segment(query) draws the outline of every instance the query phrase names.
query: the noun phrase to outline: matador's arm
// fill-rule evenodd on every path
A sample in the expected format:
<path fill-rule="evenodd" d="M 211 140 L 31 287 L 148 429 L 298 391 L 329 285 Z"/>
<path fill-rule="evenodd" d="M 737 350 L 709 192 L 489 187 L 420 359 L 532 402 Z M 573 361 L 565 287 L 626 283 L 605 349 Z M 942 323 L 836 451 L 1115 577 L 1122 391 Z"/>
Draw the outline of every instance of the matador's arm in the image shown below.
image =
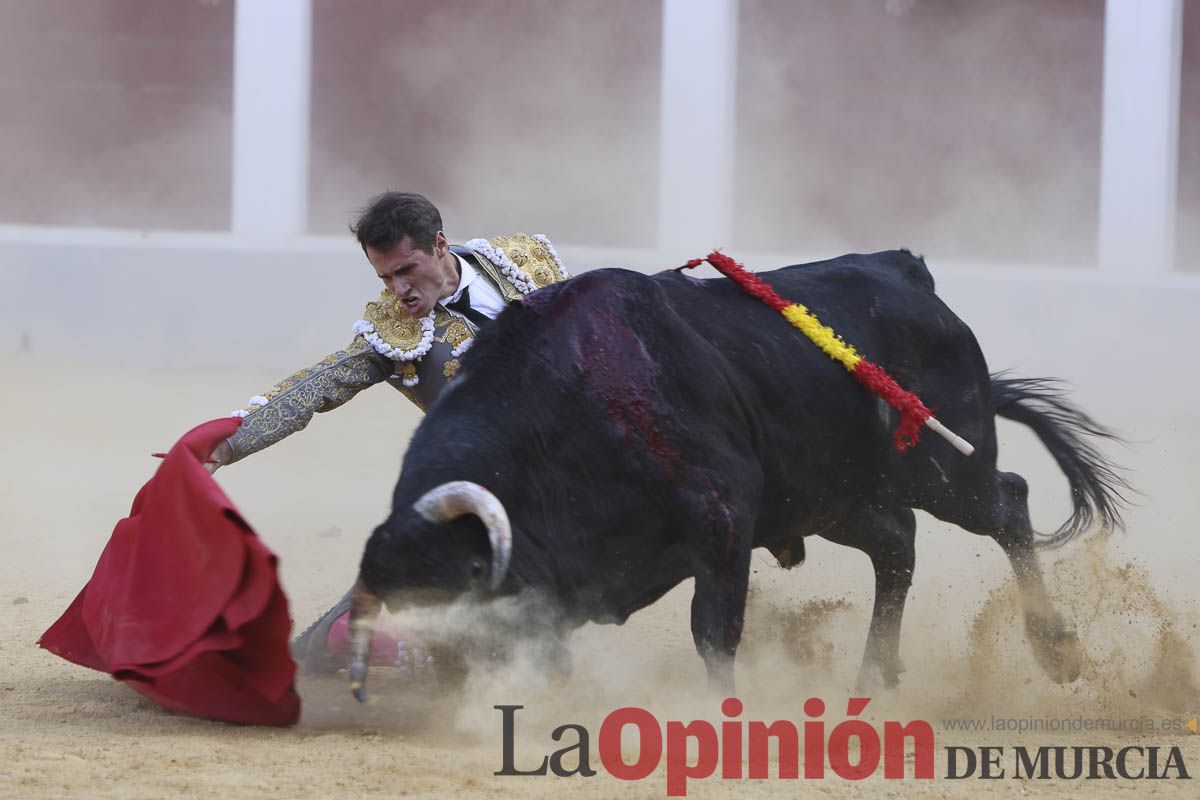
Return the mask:
<path fill-rule="evenodd" d="M 345 349 L 331 354 L 310 368 L 302 370 L 277 384 L 266 395 L 253 397 L 246 409 L 235 413 L 243 417 L 243 424 L 218 452 L 220 464 L 232 463 L 265 448 L 306 427 L 314 414 L 337 408 L 363 389 L 386 380 L 394 373 L 395 365 L 391 360 L 377 353 L 363 337 L 359 336 Z"/>

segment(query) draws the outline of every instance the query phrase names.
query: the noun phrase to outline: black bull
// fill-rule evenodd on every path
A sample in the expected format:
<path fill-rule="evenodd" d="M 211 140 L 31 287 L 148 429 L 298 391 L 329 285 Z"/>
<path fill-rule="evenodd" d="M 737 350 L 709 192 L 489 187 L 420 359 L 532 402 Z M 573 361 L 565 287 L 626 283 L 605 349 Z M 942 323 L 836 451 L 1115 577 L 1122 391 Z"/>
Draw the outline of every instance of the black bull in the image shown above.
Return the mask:
<path fill-rule="evenodd" d="M 1072 681 L 1079 672 L 1078 639 L 1047 597 L 1034 546 L 1068 540 L 1096 518 L 1118 527 L 1121 481 L 1086 438 L 1107 433 L 1062 400 L 1047 382 L 992 378 L 972 331 L 938 298 L 924 261 L 902 250 L 788 267 L 759 275 L 783 297 L 800 302 L 934 409 L 940 420 L 977 447 L 968 458 L 927 429 L 918 445 L 900 454 L 892 444 L 897 415 L 773 311 L 723 279 L 701 280 L 672 271 L 649 276 L 622 270 L 596 270 L 540 291 L 507 310 L 479 336 L 456 381 L 439 397 L 413 436 L 394 495 L 393 511 L 367 542 L 353 599 L 351 681 L 361 698 L 371 625 L 383 597 L 391 605 L 534 590 L 562 633 L 588 621 L 621 622 L 689 577 L 695 579 L 690 627 L 712 683 L 731 690 L 733 660 L 742 632 L 752 548 L 765 547 L 786 567 L 803 559 L 803 537 L 814 534 L 867 552 L 875 572 L 875 602 L 861 674 L 893 684 L 900 675 L 899 626 L 914 566 L 915 507 L 998 542 L 1010 560 L 1023 595 L 1027 633 L 1041 666 L 1057 681 Z M 1055 534 L 1040 537 L 1031 527 L 1024 478 L 997 469 L 996 413 L 1026 423 L 1039 435 L 1069 479 L 1075 513 Z M 484 488 L 464 500 L 461 481 Z"/>

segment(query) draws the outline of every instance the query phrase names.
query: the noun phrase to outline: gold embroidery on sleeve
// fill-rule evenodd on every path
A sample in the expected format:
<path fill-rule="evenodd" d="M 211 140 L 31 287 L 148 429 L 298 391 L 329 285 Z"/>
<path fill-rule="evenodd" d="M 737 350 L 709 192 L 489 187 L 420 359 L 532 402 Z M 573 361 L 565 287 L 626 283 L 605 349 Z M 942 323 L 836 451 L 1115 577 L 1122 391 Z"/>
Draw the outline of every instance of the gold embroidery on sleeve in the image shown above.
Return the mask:
<path fill-rule="evenodd" d="M 360 337 L 348 348 L 330 355 L 311 367 L 301 370 L 277 384 L 266 394 L 267 404 L 249 408 L 241 426 L 231 439 L 235 460 L 262 449 L 306 427 L 314 414 L 339 407 L 360 391 L 385 379 L 388 375 L 375 364 L 376 355 L 370 345 Z"/>

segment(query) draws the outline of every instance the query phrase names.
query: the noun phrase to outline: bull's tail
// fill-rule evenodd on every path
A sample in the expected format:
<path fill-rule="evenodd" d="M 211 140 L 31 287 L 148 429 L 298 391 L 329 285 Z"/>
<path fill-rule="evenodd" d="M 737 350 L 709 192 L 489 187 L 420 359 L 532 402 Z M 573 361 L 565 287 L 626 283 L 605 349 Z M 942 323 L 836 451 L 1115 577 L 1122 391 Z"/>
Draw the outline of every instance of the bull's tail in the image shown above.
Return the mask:
<path fill-rule="evenodd" d="M 994 410 L 998 415 L 1030 427 L 1048 450 L 1068 480 L 1073 506 L 1072 515 L 1052 534 L 1039 534 L 1036 542 L 1039 547 L 1057 547 L 1070 541 L 1098 520 L 1103 528 L 1113 531 L 1124 529 L 1121 510 L 1128 502 L 1124 493 L 1133 491 L 1117 465 L 1102 454 L 1094 440 L 1105 439 L 1120 441 L 1117 436 L 1067 400 L 1060 381 L 1042 378 L 1007 378 L 999 374 L 991 376 L 991 391 Z"/>

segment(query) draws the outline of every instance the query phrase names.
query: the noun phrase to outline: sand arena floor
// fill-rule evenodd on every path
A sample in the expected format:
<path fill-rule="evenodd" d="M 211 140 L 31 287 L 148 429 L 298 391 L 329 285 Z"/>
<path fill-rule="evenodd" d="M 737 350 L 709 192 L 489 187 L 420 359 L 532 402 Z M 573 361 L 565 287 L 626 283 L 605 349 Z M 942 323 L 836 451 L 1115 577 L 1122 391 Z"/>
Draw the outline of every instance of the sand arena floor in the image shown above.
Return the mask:
<path fill-rule="evenodd" d="M 631 785 L 612 778 L 501 778 L 500 716 L 493 704 L 522 704 L 517 758 L 524 763 L 553 750 L 548 731 L 568 721 L 585 725 L 595 738 L 605 713 L 624 705 L 648 706 L 660 719 L 720 718 L 717 701 L 703 693 L 703 671 L 688 634 L 688 584 L 620 627 L 587 627 L 572 640 L 576 671 L 566 686 L 550 687 L 520 660 L 508 669 L 476 672 L 460 697 L 442 697 L 387 673 L 373 676 L 374 704 L 362 708 L 351 701 L 341 681 L 303 680 L 304 718 L 291 730 L 245 728 L 170 715 L 110 678 L 64 663 L 33 644 L 84 584 L 109 533 L 155 465 L 147 453 L 165 448 L 194 423 L 221 415 L 280 376 L 262 373 L 104 370 L 85 364 L 14 355 L 0 361 L 7 379 L 0 400 L 0 545 L 0 797 L 555 797 L 666 796 L 663 773 Z M 865 717 L 877 721 L 927 719 L 938 734 L 936 781 L 703 781 L 690 783 L 689 796 L 849 796 L 865 789 L 875 796 L 1096 796 L 1142 794 L 1195 796 L 1194 781 L 944 781 L 944 746 L 1086 745 L 1180 747 L 1190 773 L 1200 773 L 1200 736 L 1170 728 L 1200 713 L 1196 573 L 1200 426 L 1196 419 L 1142 418 L 1133 431 L 1119 399 L 1093 411 L 1138 440 L 1131 451 L 1115 451 L 1144 495 L 1129 515 L 1130 531 L 1109 541 L 1098 537 L 1045 557 L 1055 596 L 1078 625 L 1088 658 L 1082 678 L 1069 686 L 1054 686 L 1039 671 L 1024 640 L 1006 563 L 995 544 L 921 517 L 917 570 L 901 647 L 908 669 L 901 690 L 876 695 Z M 386 510 L 402 452 L 419 417 L 395 392 L 381 387 L 315 422 L 309 431 L 217 475 L 230 495 L 281 559 L 283 580 L 300 626 L 326 607 L 351 582 L 365 536 Z M 737 673 L 747 719 L 801 719 L 803 699 L 820 695 L 837 711 L 854 679 L 871 603 L 870 565 L 859 553 L 811 539 L 807 564 L 785 574 L 761 551 L 754 555 L 753 591 Z M 1004 427 L 1000 463 L 1030 479 L 1035 520 L 1047 528 L 1066 512 L 1065 485 L 1043 451 L 1024 431 Z M 957 720 L 998 718 L 1154 720 L 1156 731 L 1025 734 L 950 730 Z"/>

